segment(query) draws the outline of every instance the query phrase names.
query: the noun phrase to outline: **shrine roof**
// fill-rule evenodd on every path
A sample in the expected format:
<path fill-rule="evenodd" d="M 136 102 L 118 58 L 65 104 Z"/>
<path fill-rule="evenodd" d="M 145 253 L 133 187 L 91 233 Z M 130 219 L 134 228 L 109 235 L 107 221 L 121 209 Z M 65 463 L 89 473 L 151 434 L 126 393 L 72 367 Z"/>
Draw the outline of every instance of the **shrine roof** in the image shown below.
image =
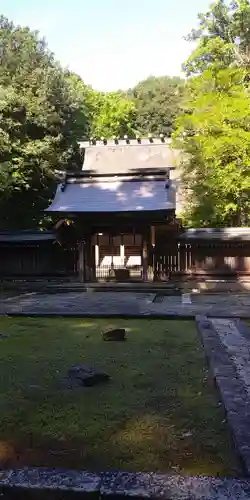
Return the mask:
<path fill-rule="evenodd" d="M 53 202 L 46 211 L 50 212 L 77 213 L 108 213 L 152 211 L 167 210 L 175 210 L 175 190 L 167 179 L 161 176 L 151 179 L 147 177 L 143 179 L 138 178 L 134 179 L 124 177 L 108 178 L 99 177 L 95 178 L 69 178 L 65 183 L 58 186 Z"/>
<path fill-rule="evenodd" d="M 162 138 L 134 139 L 119 139 L 96 141 L 90 141 L 80 142 L 79 146 L 83 154 L 83 161 L 82 170 L 105 175 L 105 174 L 120 173 L 118 174 L 132 173 L 149 169 L 163 169 L 168 170 L 174 168 L 181 152 L 172 148 L 171 139 Z"/>

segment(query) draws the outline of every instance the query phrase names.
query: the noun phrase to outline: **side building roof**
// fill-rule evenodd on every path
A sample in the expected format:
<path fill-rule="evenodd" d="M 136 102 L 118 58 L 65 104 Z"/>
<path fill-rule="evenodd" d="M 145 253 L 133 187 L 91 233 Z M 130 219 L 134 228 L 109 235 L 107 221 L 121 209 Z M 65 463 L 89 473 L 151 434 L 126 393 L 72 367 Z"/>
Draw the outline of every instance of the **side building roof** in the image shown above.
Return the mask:
<path fill-rule="evenodd" d="M 210 241 L 226 241 L 230 242 L 237 241 L 237 242 L 244 241 L 250 241 L 250 227 L 243 227 L 239 228 L 235 227 L 229 228 L 193 228 L 187 229 L 179 236 L 181 240 L 193 241 L 197 240 L 201 240 L 209 242 Z"/>
<path fill-rule="evenodd" d="M 6 230 L 4 231 L 0 231 L 0 243 L 21 243 L 30 242 L 55 241 L 56 239 L 56 234 L 52 231 L 27 230 L 23 230 L 15 231 Z"/>

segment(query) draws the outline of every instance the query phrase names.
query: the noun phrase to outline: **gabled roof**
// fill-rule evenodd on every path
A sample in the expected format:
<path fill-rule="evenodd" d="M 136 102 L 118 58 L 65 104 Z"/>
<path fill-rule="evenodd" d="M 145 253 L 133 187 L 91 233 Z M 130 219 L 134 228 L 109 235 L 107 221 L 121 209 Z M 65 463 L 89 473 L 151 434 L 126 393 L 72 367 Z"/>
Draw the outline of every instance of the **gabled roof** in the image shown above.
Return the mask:
<path fill-rule="evenodd" d="M 170 141 L 163 138 L 158 139 L 128 140 L 129 139 L 120 140 L 79 143 L 84 159 L 81 177 L 67 174 L 62 185 L 58 186 L 54 200 L 46 211 L 61 213 L 110 213 L 175 210 L 176 202 L 176 191 L 175 186 L 169 179 L 169 170 L 174 167 L 177 151 L 172 149 Z"/>
<path fill-rule="evenodd" d="M 120 140 L 98 141 L 94 143 L 88 142 L 82 142 L 78 144 L 83 152 L 84 160 L 82 170 L 102 174 L 117 173 L 121 174 L 128 173 L 137 173 L 146 169 L 167 169 L 174 168 L 181 151 L 171 148 L 171 140 L 162 138 L 155 139 L 127 140 L 129 139 Z"/>
<path fill-rule="evenodd" d="M 46 211 L 50 212 L 73 213 L 110 213 L 151 211 L 166 210 L 175 210 L 175 191 L 170 182 L 161 177 L 150 179 L 147 177 L 143 179 L 134 179 L 123 177 L 109 178 L 100 177 L 94 178 L 70 179 L 63 185 L 58 186 L 55 197 L 51 205 Z"/>

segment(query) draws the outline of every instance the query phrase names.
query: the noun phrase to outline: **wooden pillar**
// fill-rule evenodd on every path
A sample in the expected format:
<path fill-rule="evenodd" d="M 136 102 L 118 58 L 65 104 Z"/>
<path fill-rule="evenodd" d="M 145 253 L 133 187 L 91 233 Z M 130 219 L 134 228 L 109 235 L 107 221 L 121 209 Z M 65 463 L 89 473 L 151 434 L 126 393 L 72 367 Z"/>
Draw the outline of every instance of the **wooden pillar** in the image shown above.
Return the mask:
<path fill-rule="evenodd" d="M 95 253 L 95 249 L 94 245 L 91 245 L 90 248 L 90 281 L 96 281 L 96 270 Z"/>
<path fill-rule="evenodd" d="M 124 266 L 125 262 L 125 248 L 123 244 L 121 245 L 120 246 L 120 253 L 121 265 Z"/>
<path fill-rule="evenodd" d="M 93 247 L 92 242 L 92 238 L 90 234 L 85 237 L 84 256 L 84 267 L 85 281 L 92 281 L 92 268 L 93 264 L 92 253 L 91 251 Z"/>
<path fill-rule="evenodd" d="M 95 266 L 99 267 L 97 266 L 99 266 L 99 246 L 97 243 L 95 246 Z"/>
<path fill-rule="evenodd" d="M 82 241 L 80 241 L 78 249 L 79 251 L 78 265 L 79 277 L 80 282 L 84 282 L 85 278 L 84 267 L 85 269 L 84 256 L 84 242 Z"/>
<path fill-rule="evenodd" d="M 155 247 L 155 239 L 156 241 L 155 232 L 155 226 L 151 226 L 151 246 L 154 247 Z"/>
<path fill-rule="evenodd" d="M 147 242 L 145 238 L 143 238 L 142 256 L 142 265 L 143 281 L 147 281 L 148 279 L 148 246 Z"/>

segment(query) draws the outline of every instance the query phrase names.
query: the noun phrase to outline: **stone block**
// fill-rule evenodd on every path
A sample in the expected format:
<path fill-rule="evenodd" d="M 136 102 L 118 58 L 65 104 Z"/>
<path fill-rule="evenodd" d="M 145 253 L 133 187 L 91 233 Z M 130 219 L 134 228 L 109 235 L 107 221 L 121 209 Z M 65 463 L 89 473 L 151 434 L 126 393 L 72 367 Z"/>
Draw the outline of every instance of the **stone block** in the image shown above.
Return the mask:
<path fill-rule="evenodd" d="M 103 339 L 105 341 L 125 341 L 126 339 L 126 329 L 124 328 L 110 328 L 102 333 Z"/>
<path fill-rule="evenodd" d="M 84 365 L 76 365 L 68 370 L 68 382 L 71 387 L 82 387 L 80 386 L 90 387 L 101 383 L 106 382 L 110 379 L 109 375 L 104 372 L 88 366 Z"/>

